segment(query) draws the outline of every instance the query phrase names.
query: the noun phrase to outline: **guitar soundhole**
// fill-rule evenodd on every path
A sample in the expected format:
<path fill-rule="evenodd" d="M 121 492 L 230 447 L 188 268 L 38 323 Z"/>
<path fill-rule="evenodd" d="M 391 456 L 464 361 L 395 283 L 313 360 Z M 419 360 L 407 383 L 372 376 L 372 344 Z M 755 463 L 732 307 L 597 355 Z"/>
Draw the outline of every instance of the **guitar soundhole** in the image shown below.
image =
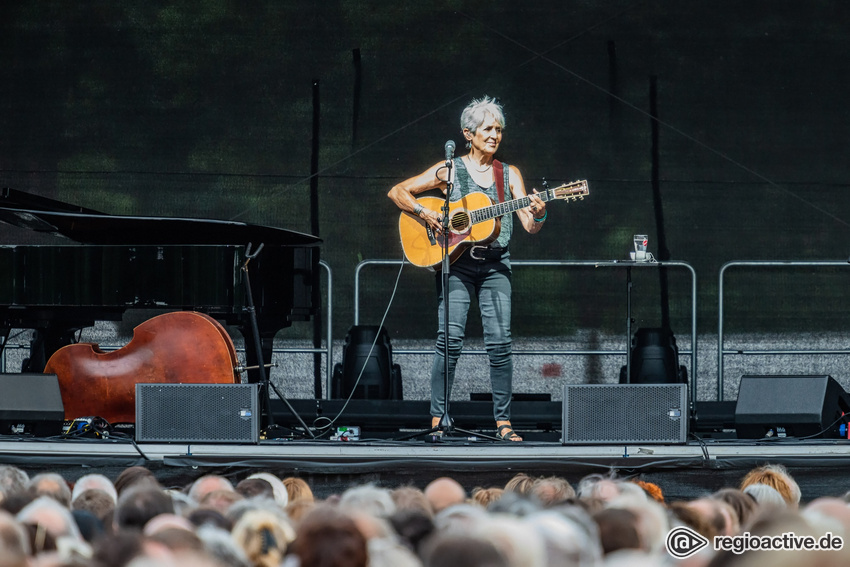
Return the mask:
<path fill-rule="evenodd" d="M 470 219 L 468 213 L 465 211 L 459 211 L 451 217 L 451 225 L 453 230 L 457 232 L 462 232 L 466 230 L 470 223 Z"/>

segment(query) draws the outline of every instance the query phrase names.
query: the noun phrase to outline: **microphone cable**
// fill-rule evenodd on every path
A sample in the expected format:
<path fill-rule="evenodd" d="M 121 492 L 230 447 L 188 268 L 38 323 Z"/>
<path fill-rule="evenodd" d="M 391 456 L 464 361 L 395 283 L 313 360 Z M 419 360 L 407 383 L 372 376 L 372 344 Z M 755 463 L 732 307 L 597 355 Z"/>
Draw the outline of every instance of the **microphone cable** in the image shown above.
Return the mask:
<path fill-rule="evenodd" d="M 364 360 L 356 379 L 343 405 L 338 412 L 332 419 L 324 416 L 318 417 L 313 423 L 314 427 L 323 430 L 317 435 L 317 439 L 331 432 L 332 428 L 344 413 L 353 397 L 355 391 L 360 382 L 376 346 L 378 340 L 380 336 L 380 331 L 383 327 L 397 293 L 400 280 L 405 264 L 407 261 L 403 256 L 400 265 L 388 303 L 385 309 L 378 327 L 378 331 L 374 339 Z M 326 424 L 318 425 L 321 420 L 327 420 Z"/>

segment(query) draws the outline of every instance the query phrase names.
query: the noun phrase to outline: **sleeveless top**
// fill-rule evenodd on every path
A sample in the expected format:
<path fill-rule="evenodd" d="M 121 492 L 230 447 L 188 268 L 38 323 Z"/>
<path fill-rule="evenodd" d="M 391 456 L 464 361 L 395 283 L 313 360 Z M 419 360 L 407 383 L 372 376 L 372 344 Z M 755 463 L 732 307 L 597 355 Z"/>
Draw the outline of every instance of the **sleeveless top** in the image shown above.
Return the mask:
<path fill-rule="evenodd" d="M 495 203 L 499 202 L 498 195 L 495 182 L 486 188 L 479 186 L 471 177 L 462 158 L 456 157 L 453 161 L 455 178 L 450 200 L 457 201 L 467 194 L 473 192 L 483 192 Z M 513 214 L 500 216 L 501 226 L 499 236 L 493 245 L 497 244 L 503 248 L 507 248 L 512 234 Z M 510 189 L 509 174 L 509 165 L 503 162 L 504 172 L 504 199 L 510 201 L 513 197 Z"/>

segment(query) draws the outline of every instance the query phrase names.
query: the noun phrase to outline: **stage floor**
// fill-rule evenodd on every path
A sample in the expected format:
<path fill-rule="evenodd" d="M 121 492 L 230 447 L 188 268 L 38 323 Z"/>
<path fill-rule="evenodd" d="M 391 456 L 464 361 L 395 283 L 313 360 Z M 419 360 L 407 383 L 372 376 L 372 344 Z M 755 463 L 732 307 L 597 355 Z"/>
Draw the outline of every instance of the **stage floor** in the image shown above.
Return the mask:
<path fill-rule="evenodd" d="M 266 439 L 255 444 L 221 444 L 137 443 L 130 439 L 43 439 L 4 437 L 0 442 L 0 462 L 18 466 L 29 472 L 56 471 L 72 481 L 89 472 L 100 472 L 113 477 L 124 468 L 138 464 L 151 468 L 166 487 L 180 488 L 205 473 L 225 474 L 237 481 L 260 469 L 281 476 L 301 476 L 308 480 L 319 497 L 329 496 L 357 483 L 370 482 L 390 487 L 412 485 L 421 487 L 443 474 L 456 478 L 469 490 L 478 486 L 501 486 L 518 471 L 533 475 L 560 475 L 574 483 L 587 474 L 615 472 L 620 477 L 637 477 L 660 485 L 668 500 L 693 499 L 727 486 L 735 486 L 749 469 L 768 462 L 785 464 L 797 480 L 807 501 L 820 496 L 842 496 L 850 487 L 845 475 L 850 463 L 850 440 L 768 441 L 705 440 L 673 445 L 640 444 L 575 446 L 548 441 L 505 442 L 456 438 L 434 443 L 422 438 L 405 441 L 379 439 L 355 441 L 300 440 Z"/>

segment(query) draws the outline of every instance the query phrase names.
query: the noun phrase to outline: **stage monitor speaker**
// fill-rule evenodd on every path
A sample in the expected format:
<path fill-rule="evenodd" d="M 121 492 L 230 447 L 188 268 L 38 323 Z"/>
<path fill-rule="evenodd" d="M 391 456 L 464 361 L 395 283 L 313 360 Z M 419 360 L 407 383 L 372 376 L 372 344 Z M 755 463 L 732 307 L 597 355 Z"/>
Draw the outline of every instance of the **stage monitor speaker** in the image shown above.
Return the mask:
<path fill-rule="evenodd" d="M 135 434 L 137 442 L 232 443 L 259 443 L 259 407 L 258 384 L 136 384 L 136 423 Z"/>
<path fill-rule="evenodd" d="M 348 330 L 343 347 L 343 363 L 335 365 L 332 386 L 331 398 L 336 399 L 352 397 L 353 399 L 396 400 L 403 400 L 401 369 L 399 364 L 393 364 L 392 347 L 386 327 L 355 325 Z"/>
<path fill-rule="evenodd" d="M 563 396 L 562 420 L 563 426 L 562 443 L 566 445 L 575 444 L 679 444 L 687 442 L 688 426 L 688 409 L 687 388 L 686 384 L 642 384 L 634 385 L 605 384 L 601 385 L 564 385 Z"/>
<path fill-rule="evenodd" d="M 838 438 L 842 415 L 850 412 L 850 398 L 837 381 L 827 375 L 745 375 L 741 377 L 735 412 L 735 422 L 738 439 L 758 439 L 766 437 L 819 437 Z"/>
<path fill-rule="evenodd" d="M 58 379 L 55 374 L 29 373 L 0 374 L 0 435 L 30 434 L 39 437 L 53 436 L 62 434 L 64 419 L 64 407 L 59 387 Z"/>

